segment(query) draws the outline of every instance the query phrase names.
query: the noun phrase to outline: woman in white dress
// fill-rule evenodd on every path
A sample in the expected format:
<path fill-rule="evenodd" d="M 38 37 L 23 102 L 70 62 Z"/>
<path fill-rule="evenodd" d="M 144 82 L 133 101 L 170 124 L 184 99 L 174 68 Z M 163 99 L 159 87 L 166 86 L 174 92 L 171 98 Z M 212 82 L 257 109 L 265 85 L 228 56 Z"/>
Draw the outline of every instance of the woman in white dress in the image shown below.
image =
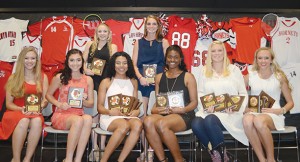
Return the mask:
<path fill-rule="evenodd" d="M 221 95 L 226 93 L 230 95 L 234 95 L 245 96 L 244 100 L 238 112 L 230 109 L 226 109 L 222 112 L 215 112 L 213 105 L 204 110 L 201 100 L 198 105 L 199 110 L 196 114 L 196 118 L 192 121 L 192 129 L 194 133 L 200 141 L 204 148 L 207 149 L 213 161 L 214 162 L 228 161 L 229 159 L 226 153 L 224 140 L 224 136 L 222 131 L 226 130 L 236 139 L 245 145 L 248 145 L 248 141 L 243 129 L 242 122 L 243 113 L 247 103 L 248 97 L 242 74 L 239 68 L 231 64 L 228 58 L 224 44 L 219 41 L 213 41 L 209 47 L 206 63 L 201 72 L 197 87 L 198 85 L 198 96 L 201 97 L 208 94 L 213 93 L 216 95 Z M 208 148 L 210 144 L 212 148 Z"/>
<path fill-rule="evenodd" d="M 255 53 L 255 57 L 253 65 L 245 79 L 246 84 L 250 86 L 251 90 L 251 95 L 259 95 L 261 91 L 265 92 L 273 98 L 275 102 L 271 108 L 262 108 L 262 113 L 252 113 L 249 108 L 245 112 L 247 113 L 244 115 L 243 122 L 245 132 L 260 162 L 275 162 L 274 155 L 274 148 L 272 135 L 270 130 L 284 130 L 284 118 L 283 114 L 292 109 L 294 105 L 293 100 L 291 94 L 291 89 L 288 81 L 285 75 L 275 60 L 275 56 L 273 51 L 267 47 L 263 47 L 258 49 Z M 282 108 L 279 103 L 281 92 L 287 102 Z"/>
<path fill-rule="evenodd" d="M 108 97 L 113 95 L 120 94 L 137 97 L 138 95 L 138 86 L 133 67 L 132 61 L 130 57 L 127 53 L 123 52 L 116 52 L 111 58 L 109 62 L 109 69 L 107 76 L 100 84 L 98 94 L 98 112 L 101 114 L 100 119 L 100 127 L 105 130 L 109 131 L 114 133 L 109 140 L 102 157 L 100 162 L 107 162 L 109 158 L 114 151 L 120 144 L 123 140 L 128 132 L 131 132 L 126 139 L 124 146 L 122 150 L 118 159 L 119 162 L 123 162 L 126 158 L 137 142 L 140 134 L 142 130 L 142 123 L 138 117 L 139 113 L 139 108 L 138 110 L 134 110 L 127 116 L 121 112 L 117 109 L 108 110 Z"/>

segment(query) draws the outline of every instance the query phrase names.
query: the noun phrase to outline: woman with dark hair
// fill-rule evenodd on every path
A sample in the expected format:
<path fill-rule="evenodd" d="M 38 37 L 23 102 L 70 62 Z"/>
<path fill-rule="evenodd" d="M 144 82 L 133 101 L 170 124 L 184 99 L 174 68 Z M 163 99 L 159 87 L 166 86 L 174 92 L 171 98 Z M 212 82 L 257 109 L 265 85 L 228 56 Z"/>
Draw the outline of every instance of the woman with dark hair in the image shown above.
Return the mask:
<path fill-rule="evenodd" d="M 27 143 L 26 154 L 22 162 L 30 162 L 40 138 L 42 130 L 42 126 L 44 119 L 41 113 L 35 112 L 31 112 L 25 111 L 25 94 L 41 94 L 42 98 L 41 107 L 44 108 L 46 107 L 48 103 L 45 97 L 46 92 L 48 88 L 48 80 L 46 75 L 41 72 L 41 63 L 37 52 L 34 47 L 25 47 L 21 52 L 18 57 L 16 68 L 16 72 L 10 76 L 7 82 L 5 87 L 6 91 L 6 107 L 7 109 L 3 116 L 2 121 L 0 124 L 0 140 L 7 140 L 12 134 L 12 151 L 13 157 L 11 161 L 14 162 L 20 162 L 22 149 L 27 136 Z"/>
<path fill-rule="evenodd" d="M 175 132 L 185 131 L 191 128 L 191 122 L 195 115 L 193 110 L 197 107 L 198 99 L 197 101 L 196 81 L 193 75 L 187 71 L 182 51 L 180 47 L 176 45 L 173 45 L 167 48 L 165 61 L 166 63 L 167 71 L 156 76 L 155 81 L 156 86 L 155 88 L 156 96 L 160 93 L 170 93 L 179 92 L 183 91 L 183 97 L 184 105 L 181 107 L 159 107 L 155 104 L 151 111 L 152 115 L 146 117 L 144 121 L 144 127 L 147 139 L 150 145 L 153 149 L 158 158 L 160 162 L 165 162 L 168 160 L 165 156 L 163 145 L 164 144 L 168 147 L 172 155 L 175 162 L 181 162 L 185 161 L 182 156 L 176 137 Z"/>
<path fill-rule="evenodd" d="M 123 162 L 129 154 L 132 149 L 133 149 L 139 138 L 139 136 L 142 130 L 142 123 L 138 117 L 139 113 L 139 110 L 134 110 L 130 112 L 127 116 L 121 112 L 117 109 L 108 109 L 108 97 L 113 95 L 120 94 L 136 97 L 137 99 L 138 93 L 138 87 L 137 82 L 133 68 L 132 60 L 128 54 L 124 52 L 116 52 L 111 58 L 109 62 L 109 69 L 107 77 L 101 83 L 99 87 L 98 96 L 98 111 L 100 115 L 100 125 L 101 129 L 109 131 L 113 133 L 109 140 L 102 157 L 100 162 L 107 162 L 109 158 L 114 151 L 120 144 L 123 140 L 128 132 L 130 132 L 125 142 L 122 150 L 118 159 L 119 162 Z"/>
<path fill-rule="evenodd" d="M 82 108 L 75 108 L 69 105 L 68 100 L 69 88 L 84 88 L 82 106 L 87 107 L 93 107 L 94 100 L 93 93 L 93 82 L 92 78 L 83 74 L 83 59 L 82 52 L 77 49 L 72 49 L 68 51 L 66 56 L 65 65 L 64 69 L 60 70 L 52 80 L 47 93 L 46 96 L 49 102 L 50 102 L 57 107 L 51 119 L 52 125 L 55 129 L 66 130 L 70 130 L 68 135 L 66 157 L 64 162 L 81 162 L 82 158 L 84 152 L 90 135 L 92 123 L 92 117 L 89 115 L 85 115 Z M 59 90 L 59 98 L 57 101 L 53 95 L 58 88 Z M 73 161 L 73 159 L 75 150 L 76 148 L 76 155 Z"/>

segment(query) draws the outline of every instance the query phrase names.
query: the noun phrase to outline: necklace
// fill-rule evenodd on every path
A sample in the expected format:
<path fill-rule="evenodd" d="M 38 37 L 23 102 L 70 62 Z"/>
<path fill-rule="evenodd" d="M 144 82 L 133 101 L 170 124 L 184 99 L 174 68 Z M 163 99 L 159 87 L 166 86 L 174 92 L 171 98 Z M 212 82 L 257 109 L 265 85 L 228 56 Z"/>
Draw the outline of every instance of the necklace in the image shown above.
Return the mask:
<path fill-rule="evenodd" d="M 169 89 L 168 79 L 166 75 L 167 90 L 169 91 L 167 92 L 172 92 L 177 80 L 177 78 L 180 76 L 177 76 L 171 88 L 171 91 Z"/>
<path fill-rule="evenodd" d="M 115 80 L 117 84 L 121 90 L 125 88 L 124 87 L 127 85 L 125 84 L 121 84 L 120 85 L 119 80 L 126 80 L 124 79 L 115 79 Z M 122 86 L 121 87 L 121 85 L 122 85 Z"/>

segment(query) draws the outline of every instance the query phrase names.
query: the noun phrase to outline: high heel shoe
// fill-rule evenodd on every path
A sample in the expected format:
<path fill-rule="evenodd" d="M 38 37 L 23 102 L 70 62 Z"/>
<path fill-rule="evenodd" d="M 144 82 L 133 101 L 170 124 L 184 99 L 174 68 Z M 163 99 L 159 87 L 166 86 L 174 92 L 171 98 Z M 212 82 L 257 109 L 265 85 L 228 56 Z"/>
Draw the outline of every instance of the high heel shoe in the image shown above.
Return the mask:
<path fill-rule="evenodd" d="M 95 152 L 91 151 L 89 155 L 89 161 L 97 161 L 98 162 L 100 159 L 100 153 L 97 151 L 93 151 Z M 93 157 L 93 153 L 94 155 L 94 160 Z"/>

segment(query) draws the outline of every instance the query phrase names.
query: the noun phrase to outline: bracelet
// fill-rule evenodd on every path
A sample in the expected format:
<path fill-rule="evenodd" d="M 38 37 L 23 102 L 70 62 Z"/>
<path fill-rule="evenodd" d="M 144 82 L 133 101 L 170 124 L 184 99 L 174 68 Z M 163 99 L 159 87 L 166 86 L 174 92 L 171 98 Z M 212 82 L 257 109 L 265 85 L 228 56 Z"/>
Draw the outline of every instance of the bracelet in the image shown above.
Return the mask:
<path fill-rule="evenodd" d="M 141 76 L 137 79 L 139 80 L 144 76 Z"/>
<path fill-rule="evenodd" d="M 286 114 L 286 108 L 285 107 L 281 108 L 283 109 L 282 113 L 285 114 Z"/>

